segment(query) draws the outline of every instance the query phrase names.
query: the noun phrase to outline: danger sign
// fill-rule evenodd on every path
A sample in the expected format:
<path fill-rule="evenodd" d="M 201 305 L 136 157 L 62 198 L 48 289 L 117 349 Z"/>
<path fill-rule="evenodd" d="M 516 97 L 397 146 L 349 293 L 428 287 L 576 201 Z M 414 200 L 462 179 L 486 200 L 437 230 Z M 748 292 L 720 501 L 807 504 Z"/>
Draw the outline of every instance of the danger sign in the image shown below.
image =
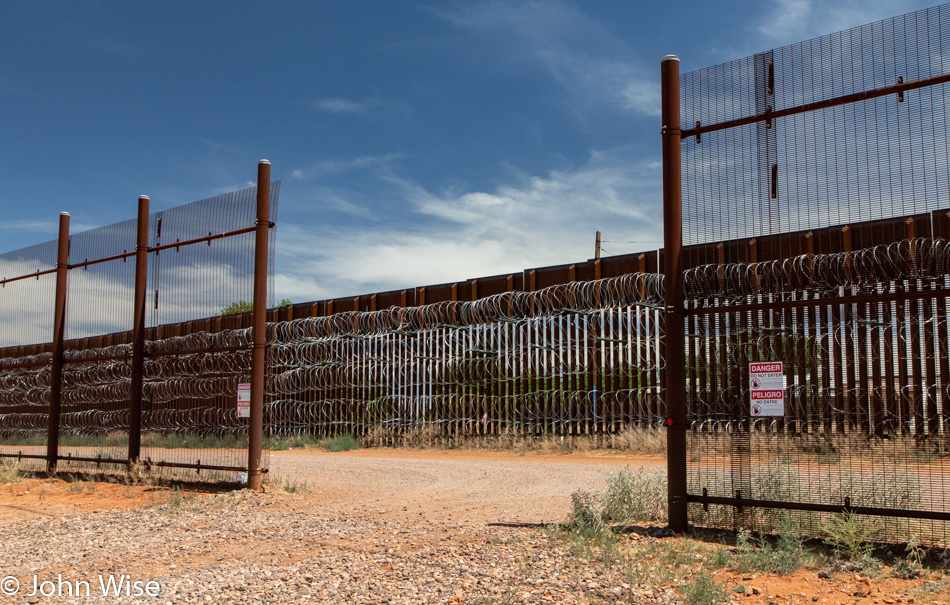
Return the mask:
<path fill-rule="evenodd" d="M 784 416 L 784 385 L 783 362 L 759 362 L 749 364 L 750 374 L 750 414 L 755 417 L 766 416 Z"/>
<path fill-rule="evenodd" d="M 251 385 L 248 383 L 239 383 L 237 390 L 237 418 L 249 418 L 250 416 Z"/>

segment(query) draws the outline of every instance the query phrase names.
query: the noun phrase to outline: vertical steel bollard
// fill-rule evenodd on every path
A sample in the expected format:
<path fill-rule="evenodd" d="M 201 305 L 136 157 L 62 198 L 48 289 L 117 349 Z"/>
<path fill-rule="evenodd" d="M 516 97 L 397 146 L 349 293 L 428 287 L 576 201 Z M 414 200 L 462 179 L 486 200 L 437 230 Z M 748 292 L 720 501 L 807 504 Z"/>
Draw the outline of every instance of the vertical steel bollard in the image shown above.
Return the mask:
<path fill-rule="evenodd" d="M 687 452 L 686 435 L 687 421 L 685 373 L 685 337 L 683 271 L 681 255 L 682 241 L 682 207 L 679 57 L 667 54 L 661 61 L 663 192 L 665 303 L 665 315 L 663 341 L 666 371 L 664 388 L 668 415 L 668 486 L 669 526 L 675 532 L 685 532 L 688 528 L 687 491 Z"/>
<path fill-rule="evenodd" d="M 53 347 L 51 366 L 47 446 L 47 473 L 51 475 L 55 473 L 57 464 L 63 379 L 65 322 L 69 245 L 69 226 L 70 216 L 68 212 L 61 212 L 59 225 L 54 316 Z"/>
<path fill-rule="evenodd" d="M 268 234 L 270 223 L 269 216 L 270 164 L 269 160 L 260 160 L 258 166 L 257 195 L 257 212 L 255 236 L 255 253 L 253 293 L 252 366 L 250 413 L 248 433 L 248 488 L 255 491 L 261 491 L 262 474 L 261 467 L 263 433 L 263 407 L 265 368 L 266 326 Z"/>
<path fill-rule="evenodd" d="M 138 461 L 140 457 L 143 401 L 145 326 L 145 315 L 148 261 L 148 230 L 150 197 L 141 194 L 138 199 L 135 278 L 134 291 L 134 309 L 130 391 L 130 408 L 129 431 L 128 458 L 130 465 Z"/>

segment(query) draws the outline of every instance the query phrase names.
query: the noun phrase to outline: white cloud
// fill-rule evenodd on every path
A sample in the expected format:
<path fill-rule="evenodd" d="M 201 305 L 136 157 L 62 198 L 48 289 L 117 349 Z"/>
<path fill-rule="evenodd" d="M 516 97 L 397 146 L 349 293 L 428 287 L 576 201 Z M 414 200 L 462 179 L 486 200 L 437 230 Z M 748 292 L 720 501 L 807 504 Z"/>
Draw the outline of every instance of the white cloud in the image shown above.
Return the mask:
<path fill-rule="evenodd" d="M 455 25 L 493 39 L 492 48 L 502 48 L 511 61 L 523 61 L 525 57 L 542 66 L 551 77 L 577 99 L 590 106 L 612 105 L 623 110 L 649 116 L 659 116 L 659 78 L 655 70 L 628 58 L 632 53 L 629 46 L 580 10 L 566 3 L 553 1 L 537 2 L 514 3 L 468 3 L 455 12 L 441 14 Z"/>
<path fill-rule="evenodd" d="M 252 297 L 252 275 L 249 270 L 223 263 L 203 261 L 169 265 L 167 260 L 159 278 L 159 309 L 153 307 L 155 276 L 150 276 L 146 310 L 146 321 L 149 326 L 172 323 L 216 315 L 231 302 Z M 72 339 L 131 330 L 133 318 L 134 263 L 114 262 L 69 271 L 66 325 L 66 339 Z M 52 338 L 56 278 L 53 273 L 38 278 L 13 282 L 0 289 L 0 324 L 5 326 L 0 338 L 0 346 L 50 342 Z M 5 260 L 0 268 L 10 276 L 27 274 L 35 270 L 40 261 L 21 259 L 16 261 Z M 155 273 L 154 256 L 149 271 Z M 247 265 L 250 259 L 234 259 Z"/>
<path fill-rule="evenodd" d="M 323 112 L 335 114 L 361 114 L 366 112 L 374 104 L 371 102 L 360 102 L 338 97 L 332 97 L 330 98 L 318 99 L 313 102 L 313 106 L 318 110 Z"/>
<path fill-rule="evenodd" d="M 0 222 L 0 231 L 31 232 L 49 235 L 54 238 L 58 237 L 59 224 L 58 220 L 9 220 Z M 74 234 L 83 231 L 95 228 L 102 225 L 95 225 L 82 223 L 70 222 L 70 232 Z"/>
<path fill-rule="evenodd" d="M 367 155 L 348 158 L 336 158 L 329 160 L 321 160 L 303 168 L 294 169 L 291 173 L 293 178 L 304 180 L 314 180 L 331 175 L 344 173 L 356 170 L 377 169 L 384 169 L 404 155 L 399 153 L 388 153 L 390 154 Z"/>
<path fill-rule="evenodd" d="M 6 284 L 0 291 L 0 324 L 4 327 L 0 337 L 0 346 L 50 342 L 53 334 L 53 304 L 55 300 L 55 274 L 48 274 L 36 279 L 27 279 Z M 12 277 L 35 272 L 41 261 L 23 260 L 12 261 L 6 260 L 2 263 L 3 277 Z"/>
<path fill-rule="evenodd" d="M 755 28 L 761 38 L 759 44 L 763 46 L 754 50 L 756 52 L 817 37 L 888 18 L 927 7 L 927 3 L 907 1 L 879 0 L 773 0 Z"/>
<path fill-rule="evenodd" d="M 413 181 L 389 174 L 382 175 L 394 199 L 408 209 L 400 224 L 364 221 L 349 227 L 281 225 L 278 237 L 278 269 L 275 298 L 289 298 L 298 302 L 455 281 L 546 265 L 585 261 L 592 256 L 595 230 L 603 231 L 606 239 L 643 242 L 660 240 L 661 224 L 660 168 L 656 162 L 636 157 L 629 148 L 593 153 L 587 162 L 572 170 L 554 171 L 544 176 L 521 175 L 516 183 L 502 185 L 491 191 L 431 192 Z M 618 254 L 657 247 L 652 244 L 617 244 L 612 251 Z"/>

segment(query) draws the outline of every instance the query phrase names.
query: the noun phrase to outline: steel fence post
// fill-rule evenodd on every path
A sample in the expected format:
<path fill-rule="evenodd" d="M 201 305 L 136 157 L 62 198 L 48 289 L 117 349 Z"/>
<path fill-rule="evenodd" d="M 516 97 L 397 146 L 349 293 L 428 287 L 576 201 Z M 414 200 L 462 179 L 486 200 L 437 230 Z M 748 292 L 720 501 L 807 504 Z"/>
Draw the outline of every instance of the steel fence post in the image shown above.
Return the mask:
<path fill-rule="evenodd" d="M 61 212 L 59 225 L 54 316 L 53 347 L 51 364 L 47 448 L 47 473 L 51 475 L 55 473 L 57 464 L 63 380 L 65 322 L 69 245 L 69 228 L 70 216 L 68 212 Z"/>
<path fill-rule="evenodd" d="M 145 334 L 145 313 L 148 263 L 148 230 L 150 197 L 142 194 L 138 199 L 135 278 L 134 286 L 133 335 L 130 386 L 130 408 L 128 457 L 130 465 L 138 461 L 140 457 L 142 420 Z"/>
<path fill-rule="evenodd" d="M 687 490 L 686 397 L 683 271 L 681 255 L 682 237 L 681 133 L 680 110 L 679 57 L 667 54 L 661 61 L 662 147 L 665 301 L 663 344 L 666 372 L 663 386 L 668 413 L 667 426 L 669 527 L 677 533 L 688 530 Z"/>
<path fill-rule="evenodd" d="M 270 161 L 261 159 L 258 164 L 257 195 L 257 209 L 255 239 L 255 255 L 253 292 L 252 367 L 250 413 L 248 433 L 248 488 L 255 491 L 261 491 L 262 473 L 261 466 L 263 434 L 263 408 L 265 369 L 266 325 L 268 250 L 268 232 L 270 225 Z"/>

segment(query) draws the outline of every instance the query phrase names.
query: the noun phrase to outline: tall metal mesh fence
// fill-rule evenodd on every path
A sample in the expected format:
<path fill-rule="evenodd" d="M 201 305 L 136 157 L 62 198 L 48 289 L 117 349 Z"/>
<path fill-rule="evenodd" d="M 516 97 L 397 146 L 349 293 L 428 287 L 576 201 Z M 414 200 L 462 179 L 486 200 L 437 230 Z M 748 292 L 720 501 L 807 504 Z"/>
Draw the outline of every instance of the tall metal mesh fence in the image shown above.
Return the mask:
<path fill-rule="evenodd" d="M 187 321 L 219 314 L 232 303 L 252 300 L 256 187 L 150 214 L 149 221 L 148 287 L 146 295 L 146 325 L 152 327 L 147 334 L 141 458 L 148 463 L 168 465 L 242 467 L 247 465 L 247 420 L 234 418 L 237 384 L 250 381 L 250 342 L 245 331 L 193 335 Z M 136 221 L 130 220 L 71 235 L 69 248 L 65 359 L 60 424 L 59 469 L 89 468 L 89 458 L 121 462 L 127 458 L 130 415 L 133 309 L 135 269 Z M 44 452 L 49 414 L 51 346 L 51 341 L 55 273 L 5 283 L 0 295 L 0 314 L 6 315 L 4 338 L 7 345 L 0 366 L 0 451 L 6 455 L 18 452 L 38 456 Z M 56 270 L 56 241 L 2 255 L 0 272 L 14 276 Z M 280 182 L 271 184 L 271 216 L 276 217 Z M 273 279 L 274 237 L 269 238 L 269 280 Z M 37 457 L 29 463 L 43 465 Z"/>
<path fill-rule="evenodd" d="M 946 111 L 950 68 L 950 6 L 945 5 L 796 44 L 681 76 L 684 235 L 686 276 L 689 512 L 694 523 L 773 530 L 786 513 L 808 533 L 817 534 L 831 515 L 846 508 L 865 514 L 878 539 L 900 541 L 910 537 L 947 544 L 950 504 L 944 496 L 950 486 L 947 395 L 950 376 L 946 310 L 948 290 L 946 211 L 950 205 L 950 170 Z"/>

